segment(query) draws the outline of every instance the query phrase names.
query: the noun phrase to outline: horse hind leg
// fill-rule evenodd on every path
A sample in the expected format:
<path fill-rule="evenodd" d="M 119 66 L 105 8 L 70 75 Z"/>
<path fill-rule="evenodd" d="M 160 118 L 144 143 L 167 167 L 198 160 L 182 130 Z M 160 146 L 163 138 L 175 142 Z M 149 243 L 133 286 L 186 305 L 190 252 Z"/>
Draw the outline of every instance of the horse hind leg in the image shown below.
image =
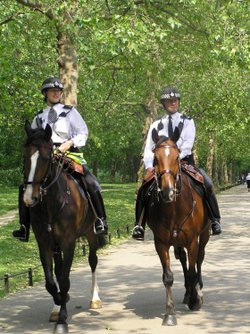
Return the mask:
<path fill-rule="evenodd" d="M 102 302 L 99 296 L 99 288 L 97 282 L 96 272 L 96 268 L 98 263 L 98 258 L 96 254 L 96 249 L 94 249 L 90 248 L 89 257 L 88 257 L 90 268 L 91 266 L 92 278 L 92 282 L 91 291 L 92 295 L 90 303 L 90 309 L 97 309 L 102 308 Z"/>
<path fill-rule="evenodd" d="M 194 242 L 192 247 L 188 250 L 189 268 L 187 274 L 188 289 L 187 289 L 190 294 L 189 296 L 188 305 L 189 309 L 193 311 L 196 311 L 200 309 L 202 305 L 202 297 L 200 288 L 199 283 L 199 276 L 196 270 L 196 266 L 198 253 L 198 242 Z"/>

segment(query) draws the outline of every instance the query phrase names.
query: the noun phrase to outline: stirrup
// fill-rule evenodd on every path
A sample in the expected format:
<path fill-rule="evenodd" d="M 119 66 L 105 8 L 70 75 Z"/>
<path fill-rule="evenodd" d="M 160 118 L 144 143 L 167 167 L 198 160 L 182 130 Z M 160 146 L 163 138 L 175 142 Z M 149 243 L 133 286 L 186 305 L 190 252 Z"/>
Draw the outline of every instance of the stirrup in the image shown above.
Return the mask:
<path fill-rule="evenodd" d="M 93 228 L 94 232 L 96 235 L 103 234 L 107 234 L 107 227 L 103 219 L 102 219 L 98 217 L 94 223 Z"/>
<path fill-rule="evenodd" d="M 216 220 L 214 221 L 213 221 L 211 225 L 212 235 L 217 235 L 221 233 L 222 231 L 220 223 L 220 221 Z"/>
<path fill-rule="evenodd" d="M 138 225 L 137 225 L 133 228 L 132 233 L 132 238 L 136 240 L 144 241 L 144 234 L 145 232 L 142 226 Z"/>

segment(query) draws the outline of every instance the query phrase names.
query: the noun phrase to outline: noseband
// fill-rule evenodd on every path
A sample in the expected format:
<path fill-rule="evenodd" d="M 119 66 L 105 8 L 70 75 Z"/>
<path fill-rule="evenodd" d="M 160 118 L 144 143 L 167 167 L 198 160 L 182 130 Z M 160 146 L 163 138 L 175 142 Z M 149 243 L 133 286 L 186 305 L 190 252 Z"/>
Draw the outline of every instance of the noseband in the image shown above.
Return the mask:
<path fill-rule="evenodd" d="M 42 180 L 38 181 L 24 181 L 24 189 L 28 185 L 40 184 L 40 188 L 41 202 L 43 196 L 46 195 L 47 191 L 57 180 L 62 171 L 63 167 L 63 156 L 61 156 L 57 165 L 57 166 L 54 178 L 52 179 L 50 183 L 46 186 L 45 185 L 47 181 L 51 175 L 51 168 L 54 161 L 53 156 L 54 158 L 54 154 L 52 152 L 52 146 L 51 148 L 50 156 L 49 160 L 47 170 Z M 39 147 L 37 147 L 37 148 L 39 152 Z"/>

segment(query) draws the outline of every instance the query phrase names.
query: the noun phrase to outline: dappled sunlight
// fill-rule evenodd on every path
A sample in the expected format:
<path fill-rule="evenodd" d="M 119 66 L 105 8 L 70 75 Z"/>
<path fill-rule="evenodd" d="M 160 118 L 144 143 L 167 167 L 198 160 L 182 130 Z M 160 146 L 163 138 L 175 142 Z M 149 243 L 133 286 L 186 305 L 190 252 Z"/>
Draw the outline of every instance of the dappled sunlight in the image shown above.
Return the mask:
<path fill-rule="evenodd" d="M 250 284 L 249 277 L 250 251 L 249 247 L 250 237 L 248 232 L 250 219 L 250 213 L 242 207 L 243 198 L 238 206 L 236 193 L 235 202 L 228 208 L 226 203 L 221 205 L 223 234 L 216 236 L 212 236 L 206 248 L 206 257 L 202 268 L 204 288 L 203 287 L 204 303 L 200 311 L 196 312 L 191 311 L 182 302 L 185 293 L 181 264 L 175 259 L 171 248 L 171 267 L 174 274 L 173 295 L 177 317 L 177 326 L 167 328 L 161 325 L 165 310 L 165 290 L 162 280 L 162 271 L 160 261 L 155 251 L 151 232 L 147 229 L 145 242 L 130 240 L 109 249 L 99 257 L 97 280 L 100 289 L 99 294 L 104 306 L 100 309 L 89 310 L 89 306 L 91 295 L 91 274 L 89 266 L 84 264 L 71 272 L 71 298 L 68 304 L 68 320 L 70 333 L 92 333 L 103 334 L 109 332 L 123 334 L 131 333 L 158 334 L 198 334 L 202 333 L 213 334 L 244 334 L 249 333 L 250 324 L 249 317 Z M 52 308 L 51 299 L 41 284 L 40 285 L 8 297 L 1 301 L 0 318 L 0 333 L 49 333 L 53 331 L 54 325 L 48 322 L 50 312 Z M 225 195 L 218 195 L 219 203 L 224 203 Z"/>

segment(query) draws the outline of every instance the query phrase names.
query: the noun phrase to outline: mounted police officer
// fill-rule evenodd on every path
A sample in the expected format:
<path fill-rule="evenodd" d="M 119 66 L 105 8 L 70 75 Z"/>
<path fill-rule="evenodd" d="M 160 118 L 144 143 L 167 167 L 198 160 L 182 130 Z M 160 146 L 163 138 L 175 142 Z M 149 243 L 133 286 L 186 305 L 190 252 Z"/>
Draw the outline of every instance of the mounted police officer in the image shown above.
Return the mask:
<path fill-rule="evenodd" d="M 33 119 L 32 126 L 34 129 L 42 125 L 44 129 L 48 123 L 52 129 L 52 139 L 54 146 L 63 153 L 68 150 L 72 151 L 76 151 L 85 145 L 88 137 L 88 127 L 78 111 L 72 106 L 64 105 L 60 103 L 61 96 L 64 88 L 62 83 L 58 77 L 49 77 L 42 83 L 41 91 L 44 97 L 47 107 L 36 114 L 35 118 Z M 86 190 L 90 196 L 91 203 L 96 212 L 97 218 L 94 224 L 94 230 L 96 234 L 106 234 L 108 229 L 106 221 L 106 216 L 102 196 L 100 190 L 100 186 L 95 176 L 91 174 L 89 170 L 84 165 L 84 180 L 83 180 Z M 21 185 L 19 189 L 19 205 L 20 229 L 13 231 L 13 236 L 22 241 L 28 241 L 30 225 L 28 208 L 26 208 L 23 202 L 23 185 Z"/>
<path fill-rule="evenodd" d="M 171 136 L 175 127 L 178 127 L 180 132 L 180 137 L 176 144 L 180 151 L 180 156 L 181 162 L 184 162 L 188 164 L 194 165 L 194 159 L 192 151 L 195 138 L 195 125 L 193 119 L 179 113 L 180 97 L 181 97 L 179 91 L 174 87 L 167 87 L 162 90 L 160 100 L 166 112 L 165 116 L 160 119 L 153 122 L 148 132 L 144 153 L 144 161 L 146 172 L 144 179 L 146 181 L 151 179 L 154 173 L 154 154 L 152 151 L 154 144 L 152 137 L 152 131 L 155 127 L 160 135 Z M 206 192 L 206 200 L 209 206 L 210 218 L 212 221 L 212 234 L 221 234 L 220 218 L 220 214 L 211 179 L 206 175 L 204 171 L 200 169 L 200 173 L 204 176 L 204 181 Z M 142 213 L 144 208 L 144 196 L 143 185 L 138 192 L 136 206 L 136 224 L 132 232 L 132 238 L 139 240 L 144 240 L 144 230 L 143 226 L 145 223 L 145 218 Z M 138 223 L 143 217 L 143 224 Z"/>

